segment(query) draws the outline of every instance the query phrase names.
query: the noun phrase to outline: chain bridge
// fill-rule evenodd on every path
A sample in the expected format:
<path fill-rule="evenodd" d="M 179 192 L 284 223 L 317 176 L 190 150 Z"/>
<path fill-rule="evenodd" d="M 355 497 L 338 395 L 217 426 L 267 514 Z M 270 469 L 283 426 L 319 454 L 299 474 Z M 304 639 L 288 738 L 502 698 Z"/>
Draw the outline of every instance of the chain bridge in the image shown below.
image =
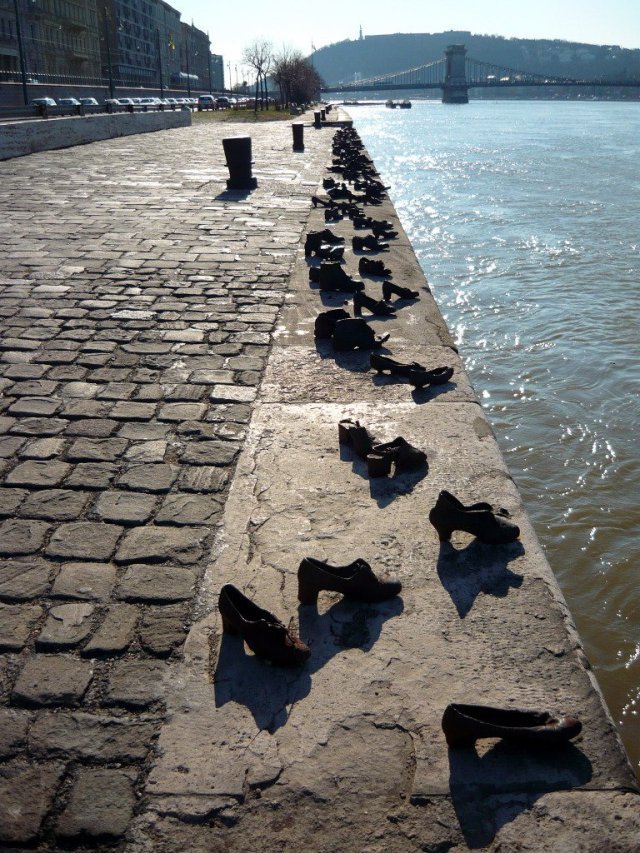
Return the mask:
<path fill-rule="evenodd" d="M 420 66 L 386 75 L 374 77 L 322 88 L 322 93 L 347 93 L 382 92 L 396 90 L 418 90 L 441 89 L 443 103 L 463 104 L 468 102 L 468 92 L 470 88 L 498 88 L 521 87 L 640 87 L 640 80 L 628 79 L 603 79 L 580 80 L 554 75 L 528 72 L 476 60 L 466 56 L 466 48 L 461 43 L 447 47 L 443 58 Z"/>

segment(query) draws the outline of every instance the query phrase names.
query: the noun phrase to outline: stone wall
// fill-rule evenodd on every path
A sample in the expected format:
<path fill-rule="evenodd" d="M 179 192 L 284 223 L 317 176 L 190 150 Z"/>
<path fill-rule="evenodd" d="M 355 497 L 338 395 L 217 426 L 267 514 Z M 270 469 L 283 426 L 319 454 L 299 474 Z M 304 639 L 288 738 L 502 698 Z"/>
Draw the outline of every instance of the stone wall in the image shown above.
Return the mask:
<path fill-rule="evenodd" d="M 36 152 L 64 148 L 122 136 L 188 126 L 191 124 L 191 112 L 187 110 L 141 113 L 124 113 L 97 115 L 82 117 L 66 117 L 12 122 L 0 125 L 0 161 L 22 156 Z"/>

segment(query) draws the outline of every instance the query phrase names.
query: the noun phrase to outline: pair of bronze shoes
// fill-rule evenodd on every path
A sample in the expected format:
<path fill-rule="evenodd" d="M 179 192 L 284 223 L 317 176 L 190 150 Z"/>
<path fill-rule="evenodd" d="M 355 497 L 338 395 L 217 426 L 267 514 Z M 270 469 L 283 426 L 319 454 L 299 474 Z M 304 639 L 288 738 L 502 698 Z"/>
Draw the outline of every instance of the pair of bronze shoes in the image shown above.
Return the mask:
<path fill-rule="evenodd" d="M 219 606 L 224 633 L 241 636 L 255 655 L 278 665 L 289 666 L 302 666 L 311 654 L 309 647 L 268 610 L 260 607 L 232 584 L 225 584 L 220 591 Z M 342 593 L 346 598 L 370 603 L 383 601 L 396 595 L 401 591 L 401 582 L 379 579 L 365 560 L 360 558 L 345 566 L 333 566 L 326 562 L 312 557 L 306 557 L 301 561 L 298 571 L 298 598 L 302 605 L 316 605 L 319 592 L 324 590 Z"/>
<path fill-rule="evenodd" d="M 349 446 L 355 453 L 367 462 L 368 476 L 373 477 L 389 476 L 393 465 L 396 473 L 418 470 L 427 464 L 427 458 L 424 452 L 413 446 L 402 437 L 397 437 L 392 441 L 384 443 L 376 442 L 359 422 L 348 419 L 342 419 L 338 425 L 338 435 L 339 443 L 345 446 Z"/>

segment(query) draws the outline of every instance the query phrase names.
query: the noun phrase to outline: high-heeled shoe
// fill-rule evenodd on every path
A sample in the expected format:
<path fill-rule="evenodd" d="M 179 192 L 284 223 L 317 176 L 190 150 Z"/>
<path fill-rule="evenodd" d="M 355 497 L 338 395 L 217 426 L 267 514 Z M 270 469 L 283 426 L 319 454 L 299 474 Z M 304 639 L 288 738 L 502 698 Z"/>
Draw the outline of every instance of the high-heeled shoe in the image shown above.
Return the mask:
<path fill-rule="evenodd" d="M 373 451 L 374 440 L 365 427 L 362 426 L 359 421 L 348 418 L 340 421 L 338 425 L 338 440 L 341 445 L 350 447 L 356 454 L 365 459 Z"/>
<path fill-rule="evenodd" d="M 338 321 L 344 319 L 348 319 L 350 315 L 343 308 L 338 308 L 323 312 L 316 317 L 314 325 L 314 337 L 317 339 L 327 339 L 331 338 L 335 330 L 335 326 Z"/>
<path fill-rule="evenodd" d="M 361 316 L 363 307 L 374 315 L 383 316 L 396 316 L 392 306 L 381 300 L 375 300 L 367 295 L 364 291 L 355 292 L 353 296 L 354 315 L 357 317 Z"/>
<path fill-rule="evenodd" d="M 380 348 L 389 338 L 389 333 L 378 338 L 371 327 L 361 318 L 339 320 L 336 324 L 332 339 L 334 348 L 337 352 Z"/>
<path fill-rule="evenodd" d="M 547 711 L 527 710 L 455 703 L 447 705 L 442 720 L 442 727 L 449 747 L 454 748 L 472 747 L 479 738 L 498 738 L 538 748 L 547 748 L 558 747 L 578 735 L 582 728 L 581 722 L 573 716 L 556 716 Z"/>
<path fill-rule="evenodd" d="M 393 441 L 374 445 L 372 451 L 367 457 L 369 476 L 387 476 L 393 464 L 397 473 L 421 469 L 427 462 L 426 453 L 413 446 L 402 437 L 397 437 Z"/>
<path fill-rule="evenodd" d="M 516 524 L 510 521 L 508 512 L 503 509 L 495 511 L 486 503 L 475 504 L 468 507 L 464 506 L 456 497 L 446 490 L 441 490 L 436 503 L 429 513 L 429 520 L 436 530 L 441 542 L 449 541 L 454 530 L 470 533 L 486 544 L 506 544 L 515 541 L 520 534 L 520 529 Z"/>
<path fill-rule="evenodd" d="M 308 251 L 305 246 L 305 256 L 309 256 L 313 254 L 319 259 L 337 262 L 343 259 L 344 251 L 344 247 L 339 245 L 331 245 L 323 243 Z"/>
<path fill-rule="evenodd" d="M 406 287 L 399 286 L 389 281 L 384 281 L 382 285 L 383 300 L 389 301 L 393 295 L 395 295 L 402 299 L 415 299 L 419 297 L 419 291 L 414 291 Z M 366 258 L 362 258 L 362 260 L 366 260 Z"/>
<path fill-rule="evenodd" d="M 404 364 L 388 356 L 372 353 L 370 356 L 370 367 L 379 373 L 388 372 L 393 375 L 398 375 L 408 378 L 412 372 L 419 371 L 423 371 L 426 369 L 420 364 L 416 362 Z"/>
<path fill-rule="evenodd" d="M 390 598 L 398 594 L 403 587 L 399 581 L 379 579 L 365 560 L 359 558 L 346 566 L 331 566 L 327 562 L 308 556 L 301 561 L 298 571 L 298 598 L 302 605 L 316 605 L 319 591 L 325 590 L 342 593 L 347 598 L 365 602 L 379 602 Z"/>
<path fill-rule="evenodd" d="M 452 367 L 444 366 L 428 370 L 423 368 L 410 371 L 408 376 L 410 384 L 419 390 L 428 385 L 441 385 L 447 383 L 453 375 L 454 371 Z"/>
<path fill-rule="evenodd" d="M 383 251 L 389 248 L 388 243 L 379 241 L 375 236 L 369 235 L 363 238 L 356 235 L 352 239 L 352 247 L 354 251 L 362 251 L 366 250 L 373 251 Z"/>
<path fill-rule="evenodd" d="M 382 260 L 376 260 L 366 256 L 362 256 L 359 261 L 358 270 L 361 275 L 386 276 L 391 276 L 392 272 L 387 268 Z M 385 292 L 384 287 L 385 283 L 383 281 L 383 298 L 387 301 L 388 297 L 384 295 Z"/>
<path fill-rule="evenodd" d="M 307 234 L 305 240 L 305 255 L 309 255 L 313 251 L 324 244 L 335 246 L 336 245 L 344 244 L 344 238 L 335 234 L 329 229 L 325 229 L 321 231 L 312 231 Z"/>
<path fill-rule="evenodd" d="M 286 628 L 275 615 L 257 605 L 232 584 L 225 584 L 220 591 L 218 604 L 224 633 L 240 635 L 255 655 L 280 665 L 301 665 L 309 658 L 310 650 L 306 644 Z"/>
<path fill-rule="evenodd" d="M 320 289 L 324 291 L 351 292 L 356 292 L 364 289 L 364 283 L 351 278 L 339 263 L 323 263 L 320 267 L 319 279 Z"/>

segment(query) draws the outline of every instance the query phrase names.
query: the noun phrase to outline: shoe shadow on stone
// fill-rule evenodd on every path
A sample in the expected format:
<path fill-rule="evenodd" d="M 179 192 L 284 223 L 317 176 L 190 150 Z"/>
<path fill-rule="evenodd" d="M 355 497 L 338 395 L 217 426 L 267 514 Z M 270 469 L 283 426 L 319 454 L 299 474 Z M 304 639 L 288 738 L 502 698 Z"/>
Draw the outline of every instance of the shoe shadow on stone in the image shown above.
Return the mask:
<path fill-rule="evenodd" d="M 500 598 L 506 597 L 511 589 L 519 588 L 523 582 L 523 576 L 508 569 L 508 563 L 523 555 L 525 550 L 521 542 L 517 541 L 504 545 L 486 545 L 476 539 L 459 551 L 448 542 L 441 543 L 437 564 L 437 574 L 443 586 L 450 596 L 457 610 L 459 617 L 464 619 L 471 609 L 479 593 Z"/>
<path fill-rule="evenodd" d="M 220 632 L 217 659 L 213 680 L 215 705 L 218 709 L 230 701 L 245 706 L 251 713 L 259 730 L 265 729 L 271 733 L 286 724 L 291 706 L 310 692 L 311 686 L 309 662 L 302 667 L 287 667 L 272 665 L 247 650 L 241 637 Z"/>
<path fill-rule="evenodd" d="M 363 652 L 369 652 L 379 638 L 384 624 L 387 620 L 403 613 L 404 603 L 399 595 L 384 601 L 375 603 L 366 603 L 342 597 L 337 593 L 319 593 L 322 597 L 326 596 L 328 600 L 339 598 L 326 610 L 322 611 L 322 598 L 320 611 L 316 605 L 299 605 L 299 619 L 300 637 L 311 647 L 311 656 L 304 670 L 311 674 L 318 671 L 335 656 L 349 648 L 358 649 Z"/>
<path fill-rule="evenodd" d="M 422 404 L 427 403 L 435 399 L 439 396 L 447 393 L 457 388 L 457 383 L 453 381 L 448 382 L 440 385 L 427 385 L 422 388 L 413 388 L 411 392 L 411 396 L 416 404 Z"/>
<path fill-rule="evenodd" d="M 427 462 L 419 468 L 413 471 L 395 472 L 393 468 L 391 474 L 385 477 L 369 477 L 367 461 L 359 456 L 349 446 L 339 445 L 340 460 L 344 462 L 350 462 L 352 466 L 352 473 L 369 482 L 369 490 L 371 498 L 376 501 L 378 507 L 382 509 L 388 506 L 399 496 L 410 494 L 419 482 L 428 475 L 429 467 Z"/>
<path fill-rule="evenodd" d="M 484 848 L 490 844 L 502 827 L 516 819 L 521 813 L 529 810 L 538 799 L 549 792 L 570 790 L 585 785 L 592 779 L 592 763 L 576 745 L 567 743 L 552 749 L 529 748 L 503 741 L 499 741 L 484 753 L 479 754 L 474 747 L 462 749 L 449 749 L 450 778 L 449 783 L 453 806 L 466 842 L 470 849 Z"/>
<path fill-rule="evenodd" d="M 254 190 L 249 188 L 247 189 L 225 190 L 215 196 L 215 200 L 220 201 L 244 201 L 251 195 Z"/>
<path fill-rule="evenodd" d="M 342 369 L 355 373 L 369 373 L 370 369 L 369 364 L 369 359 L 371 350 L 356 350 L 341 352 L 336 352 L 333 347 L 331 340 L 323 339 L 316 339 L 315 342 L 316 351 L 323 360 L 328 359 L 334 360 L 337 366 Z M 327 303 L 327 307 L 332 308 L 341 307 L 341 303 Z"/>

